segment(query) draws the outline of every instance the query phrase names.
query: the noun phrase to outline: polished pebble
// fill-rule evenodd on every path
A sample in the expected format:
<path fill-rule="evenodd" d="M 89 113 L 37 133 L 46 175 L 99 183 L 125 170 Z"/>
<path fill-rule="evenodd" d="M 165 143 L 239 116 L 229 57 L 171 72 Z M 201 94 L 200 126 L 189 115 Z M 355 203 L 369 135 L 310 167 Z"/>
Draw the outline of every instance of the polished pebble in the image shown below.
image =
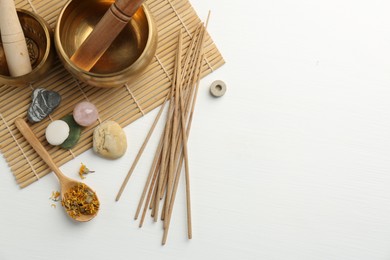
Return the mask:
<path fill-rule="evenodd" d="M 46 140 L 52 145 L 60 145 L 68 138 L 70 131 L 70 129 L 68 125 L 65 121 L 59 120 L 55 120 L 50 123 L 47 127 L 45 132 Z"/>
<path fill-rule="evenodd" d="M 28 120 L 32 123 L 40 122 L 42 120 L 46 117 L 60 104 L 61 100 L 61 96 L 56 92 L 48 90 L 42 88 L 38 88 L 33 91 L 32 96 L 32 101 L 30 107 L 28 108 L 27 115 Z"/>
<path fill-rule="evenodd" d="M 75 107 L 73 111 L 73 115 L 74 119 L 79 125 L 84 126 L 89 126 L 94 124 L 98 118 L 99 117 L 98 110 L 94 104 L 90 103 L 91 102 L 83 101 L 85 102 L 78 103 Z"/>
<path fill-rule="evenodd" d="M 81 134 L 82 127 L 76 123 L 72 115 L 68 115 L 62 118 L 61 119 L 61 120 L 66 122 L 68 125 L 70 129 L 69 135 L 68 137 L 60 146 L 65 149 L 70 149 L 74 147 L 78 142 L 80 138 Z"/>
<path fill-rule="evenodd" d="M 115 159 L 119 158 L 125 154 L 127 147 L 127 141 L 125 133 L 118 123 L 114 121 L 106 121 L 101 124 L 95 128 L 93 135 L 93 150 L 99 155 L 105 158 L 111 159 Z"/>

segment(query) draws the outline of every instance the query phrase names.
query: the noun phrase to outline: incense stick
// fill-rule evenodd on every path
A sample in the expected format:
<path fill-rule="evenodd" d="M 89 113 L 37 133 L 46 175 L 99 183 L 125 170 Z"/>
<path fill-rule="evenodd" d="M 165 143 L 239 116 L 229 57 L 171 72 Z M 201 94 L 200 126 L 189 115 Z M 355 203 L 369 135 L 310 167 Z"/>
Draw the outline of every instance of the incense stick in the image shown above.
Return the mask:
<path fill-rule="evenodd" d="M 154 171 L 156 170 L 152 171 L 154 172 L 153 176 L 152 181 L 149 187 L 149 191 L 146 199 L 145 202 L 143 213 L 141 219 L 139 226 L 140 227 L 142 227 L 146 214 L 147 208 L 148 210 L 148 205 L 151 199 L 151 196 L 153 191 L 156 187 L 156 185 L 155 185 L 158 174 L 158 171 Z"/>
<path fill-rule="evenodd" d="M 160 109 L 158 114 L 155 119 L 149 131 L 147 136 L 144 141 L 144 142 L 139 151 L 127 175 L 124 180 L 116 197 L 117 202 L 120 198 L 132 174 L 148 142 L 159 120 L 170 95 L 171 92 L 171 99 L 173 95 L 172 90 L 166 97 Z M 196 28 L 195 32 L 195 36 L 197 36 L 201 27 L 201 25 L 200 25 Z M 189 59 L 189 52 L 188 52 L 185 59 L 186 63 Z M 191 48 L 194 41 L 191 41 L 190 44 L 189 48 Z"/>
<path fill-rule="evenodd" d="M 169 143 L 169 139 L 171 135 L 171 126 L 170 124 L 166 124 L 166 131 L 163 138 L 163 147 L 161 163 L 161 168 L 162 170 L 158 179 L 157 186 L 158 184 L 157 190 L 157 194 L 161 194 L 160 193 L 162 186 L 162 181 L 166 173 L 165 171 L 165 167 L 167 154 L 169 151 L 168 149 L 170 148 L 168 144 Z M 173 115 L 174 106 L 173 105 L 173 100 L 172 102 L 174 95 L 173 87 L 172 85 L 170 100 L 167 122 L 170 122 Z M 157 214 L 154 215 L 158 215 L 159 203 L 154 203 L 157 205 L 155 205 L 157 213 Z M 155 221 L 157 221 L 157 218 L 155 218 Z"/>
<path fill-rule="evenodd" d="M 116 197 L 117 202 L 120 198 L 137 164 L 154 130 L 161 116 L 168 98 L 169 94 L 168 94 L 165 99 L 148 133 L 138 153 L 137 154 L 131 167 Z"/>
<path fill-rule="evenodd" d="M 195 70 L 195 76 L 193 78 L 191 86 L 196 83 L 195 92 L 193 96 L 193 100 L 189 117 L 189 123 L 187 127 L 188 134 L 186 135 L 188 136 L 191 125 L 196 99 L 197 90 L 199 85 L 200 77 L 200 72 L 199 74 L 200 68 L 202 63 L 201 62 L 203 58 L 203 52 L 205 33 L 206 31 L 204 30 L 201 36 L 200 48 L 196 59 L 197 60 Z M 163 245 L 166 243 L 173 209 L 174 202 L 180 175 L 180 168 L 182 164 L 182 159 L 180 159 L 178 171 L 172 193 L 172 200 L 169 205 L 168 212 L 166 215 L 164 222 L 165 226 L 162 243 Z M 186 175 L 186 183 L 187 205 L 187 211 L 188 233 L 188 237 L 192 239 L 192 228 L 190 204 L 190 198 L 189 194 L 190 190 L 189 175 Z M 180 156 L 183 158 L 183 155 Z"/>
<path fill-rule="evenodd" d="M 136 220 L 141 212 L 142 214 L 139 225 L 142 228 L 148 208 L 151 209 L 151 214 L 155 222 L 160 214 L 160 203 L 164 203 L 161 210 L 161 217 L 164 229 L 162 243 L 165 244 L 167 240 L 176 196 L 183 165 L 184 164 L 185 183 L 188 238 L 192 239 L 192 227 L 189 160 L 187 143 L 193 116 L 202 68 L 204 53 L 204 44 L 206 36 L 206 28 L 200 23 L 195 30 L 190 43 L 186 46 L 187 50 L 183 57 L 183 35 L 180 29 L 177 35 L 177 50 L 173 70 L 173 74 L 171 88 L 168 92 L 164 100 L 163 105 L 155 119 L 141 148 L 137 155 L 131 168 L 122 185 L 117 197 L 119 199 L 128 181 L 146 146 L 161 115 L 167 100 L 170 99 L 164 130 L 161 135 L 149 173 L 137 207 L 135 218 Z"/>
<path fill-rule="evenodd" d="M 177 88 L 176 90 L 178 97 L 179 95 L 180 107 L 181 127 L 181 131 L 183 147 L 184 156 L 185 164 L 185 171 L 187 181 L 189 178 L 189 171 L 188 152 L 187 143 L 186 124 L 185 117 L 184 104 L 182 92 L 182 86 L 181 84 L 177 84 Z M 189 181 L 188 181 L 186 183 L 187 211 L 187 215 L 188 237 L 190 240 L 192 237 L 192 226 L 191 207 L 190 192 Z M 178 55 L 181 55 L 181 49 L 179 47 L 180 54 Z M 180 46 L 181 44 L 181 37 L 180 39 Z M 181 68 L 180 64 L 178 68 Z M 181 72 L 181 70 L 179 74 L 180 76 Z M 179 169 L 181 168 L 179 165 Z"/>
<path fill-rule="evenodd" d="M 181 60 L 182 44 L 181 46 L 182 40 L 182 34 L 180 29 L 178 37 L 178 50 L 176 54 L 174 79 L 175 95 L 174 111 L 173 118 L 172 127 L 173 129 L 171 143 L 170 159 L 169 164 L 168 179 L 167 194 L 166 199 L 167 203 L 167 207 L 169 207 L 174 180 L 175 162 L 172 158 L 174 158 L 175 152 L 177 133 L 178 129 L 179 103 L 179 96 L 177 92 L 177 88 L 180 83 L 181 74 L 178 73 L 181 72 Z M 167 218 L 168 211 L 165 211 L 165 218 Z M 165 221 L 164 226 L 165 228 Z"/>
<path fill-rule="evenodd" d="M 148 179 L 147 177 L 146 183 L 141 196 L 139 202 L 136 212 L 135 217 L 133 218 L 137 219 L 143 203 L 146 193 L 154 172 L 154 170 L 157 166 L 159 156 L 161 155 L 162 149 L 162 139 L 161 139 L 157 148 L 156 152 L 151 168 L 149 172 Z"/>

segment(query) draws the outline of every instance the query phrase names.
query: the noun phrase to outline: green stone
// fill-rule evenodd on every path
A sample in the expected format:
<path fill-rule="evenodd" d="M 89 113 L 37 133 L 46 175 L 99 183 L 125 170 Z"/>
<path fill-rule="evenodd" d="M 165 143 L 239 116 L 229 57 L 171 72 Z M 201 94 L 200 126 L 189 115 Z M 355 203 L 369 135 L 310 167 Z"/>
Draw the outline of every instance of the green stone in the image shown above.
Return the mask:
<path fill-rule="evenodd" d="M 75 146 L 78 142 L 81 134 L 81 130 L 82 130 L 81 126 L 76 123 L 73 117 L 73 115 L 68 115 L 60 119 L 64 121 L 69 125 L 70 130 L 68 138 L 63 142 L 60 146 L 65 149 L 70 149 Z"/>

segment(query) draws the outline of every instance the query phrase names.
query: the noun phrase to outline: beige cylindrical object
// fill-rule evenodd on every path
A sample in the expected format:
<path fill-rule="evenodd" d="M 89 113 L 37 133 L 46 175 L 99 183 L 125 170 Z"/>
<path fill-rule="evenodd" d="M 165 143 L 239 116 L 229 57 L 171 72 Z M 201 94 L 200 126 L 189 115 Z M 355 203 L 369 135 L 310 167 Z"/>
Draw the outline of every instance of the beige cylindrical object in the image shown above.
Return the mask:
<path fill-rule="evenodd" d="M 2 43 L 10 74 L 13 77 L 21 76 L 26 74 L 32 71 L 32 69 L 26 42 L 23 31 L 16 12 L 15 5 L 13 0 L 0 0 L 0 27 Z"/>

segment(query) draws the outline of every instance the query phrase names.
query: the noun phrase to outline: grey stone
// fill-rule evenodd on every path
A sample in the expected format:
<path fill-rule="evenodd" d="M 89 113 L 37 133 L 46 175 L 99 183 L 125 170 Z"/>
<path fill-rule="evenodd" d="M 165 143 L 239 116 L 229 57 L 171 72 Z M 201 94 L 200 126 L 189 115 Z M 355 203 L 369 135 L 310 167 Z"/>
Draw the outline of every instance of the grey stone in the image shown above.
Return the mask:
<path fill-rule="evenodd" d="M 57 92 L 48 90 L 42 88 L 38 88 L 33 91 L 32 96 L 32 102 L 27 112 L 27 117 L 30 122 L 33 123 L 39 122 L 49 115 L 61 102 L 61 96 Z"/>

